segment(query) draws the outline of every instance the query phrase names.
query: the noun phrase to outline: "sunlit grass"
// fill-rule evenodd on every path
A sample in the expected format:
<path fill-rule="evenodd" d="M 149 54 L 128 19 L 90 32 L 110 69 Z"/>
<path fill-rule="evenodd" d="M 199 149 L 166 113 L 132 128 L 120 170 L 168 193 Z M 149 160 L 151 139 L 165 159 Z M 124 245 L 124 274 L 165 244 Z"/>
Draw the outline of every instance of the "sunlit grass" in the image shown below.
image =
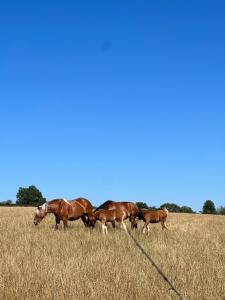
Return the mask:
<path fill-rule="evenodd" d="M 146 259 L 126 233 L 118 229 L 114 230 L 110 228 L 108 235 L 102 235 L 100 226 L 91 231 L 85 228 L 80 221 L 70 222 L 68 232 L 54 230 L 54 218 L 50 214 L 37 228 L 32 224 L 34 208 L 11 208 L 1 207 L 0 212 L 0 241 L 1 245 L 0 258 L 0 299 L 163 299 L 179 299 Z M 159 223 L 151 226 L 150 234 L 145 236 L 141 234 L 142 221 L 140 222 L 138 231 L 134 234 L 141 244 L 170 279 L 185 299 L 225 299 L 225 216 L 217 216 L 182 214 L 169 214 L 167 221 L 169 230 L 162 231 Z"/>

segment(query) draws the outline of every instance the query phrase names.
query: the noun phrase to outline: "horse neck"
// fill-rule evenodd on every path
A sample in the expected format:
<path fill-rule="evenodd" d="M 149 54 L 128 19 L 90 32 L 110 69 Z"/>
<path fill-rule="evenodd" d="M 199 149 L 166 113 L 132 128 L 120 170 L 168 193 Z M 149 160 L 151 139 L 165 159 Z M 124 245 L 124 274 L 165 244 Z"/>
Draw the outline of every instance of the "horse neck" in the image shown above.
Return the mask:
<path fill-rule="evenodd" d="M 74 202 L 74 204 L 80 206 L 80 208 L 84 211 L 82 212 L 87 213 L 85 205 L 82 201 L 80 201 L 81 200 L 83 199 L 79 199 L 79 201 L 78 200 Z"/>
<path fill-rule="evenodd" d="M 48 206 L 47 213 L 54 213 L 57 209 L 58 205 L 55 203 L 50 203 L 52 202 L 48 203 Z"/>
<path fill-rule="evenodd" d="M 101 210 L 99 210 L 92 213 L 92 214 L 95 219 L 99 218 L 99 216 L 101 212 Z"/>

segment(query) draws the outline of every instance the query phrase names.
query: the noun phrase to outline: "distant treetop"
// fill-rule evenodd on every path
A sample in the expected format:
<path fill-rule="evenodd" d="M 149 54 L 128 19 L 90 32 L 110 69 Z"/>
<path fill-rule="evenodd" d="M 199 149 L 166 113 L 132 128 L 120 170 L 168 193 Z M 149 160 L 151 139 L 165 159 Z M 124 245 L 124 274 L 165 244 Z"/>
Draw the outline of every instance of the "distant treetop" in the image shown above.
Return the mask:
<path fill-rule="evenodd" d="M 211 200 L 206 200 L 203 206 L 202 213 L 205 214 L 216 214 L 216 209 L 213 201 Z"/>
<path fill-rule="evenodd" d="M 17 197 L 16 204 L 21 205 L 33 205 L 37 206 L 43 204 L 46 200 L 42 195 L 42 193 L 33 185 L 32 185 L 27 188 L 21 187 L 20 186 L 16 197 Z"/>

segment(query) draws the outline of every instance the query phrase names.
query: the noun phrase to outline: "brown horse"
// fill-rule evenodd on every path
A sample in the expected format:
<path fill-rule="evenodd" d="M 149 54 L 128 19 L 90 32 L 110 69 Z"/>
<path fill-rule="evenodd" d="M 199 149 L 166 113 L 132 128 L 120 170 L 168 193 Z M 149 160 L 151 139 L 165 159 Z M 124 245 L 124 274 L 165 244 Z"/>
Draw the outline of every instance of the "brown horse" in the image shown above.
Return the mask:
<path fill-rule="evenodd" d="M 105 202 L 96 209 L 95 212 L 101 210 L 101 209 L 108 210 L 115 210 L 125 212 L 125 219 L 129 218 L 129 219 L 131 223 L 131 228 L 137 228 L 137 223 L 136 218 L 139 217 L 140 213 L 141 213 L 138 207 L 135 203 L 129 202 L 117 202 L 109 200 Z M 115 226 L 115 221 L 112 222 L 113 226 L 114 228 Z"/>
<path fill-rule="evenodd" d="M 106 223 L 109 222 L 113 223 L 114 224 L 116 220 L 119 224 L 120 228 L 123 228 L 127 233 L 127 229 L 125 223 L 124 225 L 124 221 L 127 217 L 128 219 L 128 212 L 124 210 L 114 209 L 100 209 L 96 211 L 95 211 L 93 215 L 94 219 L 95 220 L 91 223 L 95 224 L 96 221 L 100 221 L 102 224 L 102 234 L 107 233 L 108 230 L 107 229 Z"/>
<path fill-rule="evenodd" d="M 162 209 L 154 211 L 150 211 L 146 209 L 141 209 L 141 214 L 139 217 L 139 219 L 143 220 L 145 223 L 142 230 L 143 234 L 144 234 L 146 230 L 147 228 L 147 233 L 149 233 L 149 227 L 150 223 L 161 223 L 162 229 L 168 228 L 166 226 L 166 221 L 168 214 L 168 210 L 165 208 Z"/>
<path fill-rule="evenodd" d="M 92 220 L 93 216 L 93 208 L 89 200 L 88 200 L 84 198 L 78 198 L 73 200 L 69 201 L 65 199 L 55 199 L 45 203 L 41 206 L 37 207 L 34 218 L 34 225 L 38 225 L 48 213 L 53 213 L 55 216 L 55 223 L 56 221 L 55 229 L 58 229 L 58 225 L 59 225 L 61 220 L 62 220 L 64 225 L 65 230 L 68 224 L 68 220 L 71 221 L 81 218 L 85 226 L 90 226 L 90 221 Z"/>

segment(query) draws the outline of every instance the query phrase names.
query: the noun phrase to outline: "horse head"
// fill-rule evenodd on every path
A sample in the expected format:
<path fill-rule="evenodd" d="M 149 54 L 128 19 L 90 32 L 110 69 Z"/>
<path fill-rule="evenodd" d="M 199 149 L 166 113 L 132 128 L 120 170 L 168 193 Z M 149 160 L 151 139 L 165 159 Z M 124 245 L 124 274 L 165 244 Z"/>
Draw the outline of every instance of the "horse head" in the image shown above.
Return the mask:
<path fill-rule="evenodd" d="M 137 221 L 135 217 L 131 217 L 133 218 L 130 218 L 131 225 L 131 229 L 137 229 L 138 228 Z"/>
<path fill-rule="evenodd" d="M 35 212 L 34 219 L 34 225 L 38 225 L 43 219 L 46 215 L 48 211 L 48 205 L 49 204 L 45 203 L 42 205 L 37 207 Z"/>
<path fill-rule="evenodd" d="M 88 216 L 87 227 L 94 227 L 97 220 L 94 215 L 95 214 L 91 214 Z"/>

